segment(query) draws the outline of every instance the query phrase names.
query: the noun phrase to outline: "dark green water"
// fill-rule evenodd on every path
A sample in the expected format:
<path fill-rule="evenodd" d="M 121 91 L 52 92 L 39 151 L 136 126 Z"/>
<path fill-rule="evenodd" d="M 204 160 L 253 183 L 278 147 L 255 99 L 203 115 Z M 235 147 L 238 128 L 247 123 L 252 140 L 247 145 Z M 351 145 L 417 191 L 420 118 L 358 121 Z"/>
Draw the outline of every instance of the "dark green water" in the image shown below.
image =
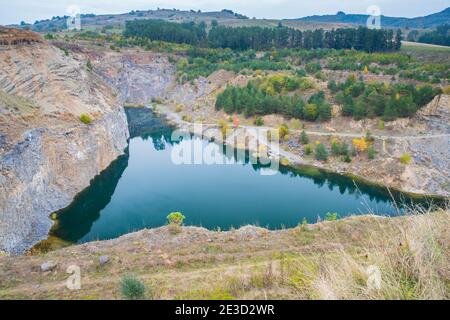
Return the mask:
<path fill-rule="evenodd" d="M 371 212 L 386 215 L 398 214 L 386 189 L 358 182 L 358 189 L 353 180 L 347 177 L 308 168 L 296 170 L 281 168 L 275 176 L 260 175 L 260 166 L 243 162 L 233 165 L 175 165 L 171 160 L 171 151 L 174 145 L 170 138 L 172 129 L 146 109 L 128 109 L 131 137 L 127 153 L 111 164 L 109 168 L 93 180 L 90 186 L 76 197 L 72 204 L 58 213 L 58 222 L 52 231 L 53 235 L 72 242 L 83 242 L 100 239 L 109 239 L 144 228 L 157 227 L 165 224 L 167 214 L 174 211 L 180 211 L 187 217 L 186 224 L 206 227 L 212 229 L 219 227 L 223 230 L 248 224 L 255 224 L 271 228 L 293 227 L 305 218 L 310 222 L 315 222 L 319 216 L 323 218 L 327 212 L 336 212 L 341 216 Z M 413 200 L 394 191 L 394 197 L 400 202 L 410 204 Z M 190 143 L 198 137 L 180 143 Z M 211 143 L 203 141 L 204 146 Z"/>

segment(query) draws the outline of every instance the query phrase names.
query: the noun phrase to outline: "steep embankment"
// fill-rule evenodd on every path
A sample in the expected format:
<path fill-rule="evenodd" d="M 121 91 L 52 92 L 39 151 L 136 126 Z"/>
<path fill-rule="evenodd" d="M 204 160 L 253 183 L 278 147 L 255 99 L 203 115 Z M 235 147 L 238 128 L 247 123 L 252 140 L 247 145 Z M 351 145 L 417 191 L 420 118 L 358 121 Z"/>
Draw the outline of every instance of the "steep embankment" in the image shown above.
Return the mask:
<path fill-rule="evenodd" d="M 114 92 L 88 67 L 86 60 L 67 55 L 61 50 L 42 41 L 24 41 L 23 38 L 17 45 L 0 45 L 0 250 L 19 254 L 38 241 L 46 237 L 52 223 L 49 217 L 51 213 L 68 205 L 76 194 L 86 187 L 94 176 L 104 169 L 125 150 L 129 134 L 125 113 L 116 100 Z M 94 120 L 88 126 L 79 120 L 80 114 L 87 114 Z M 30 33 L 30 38 L 35 39 L 36 35 Z"/>

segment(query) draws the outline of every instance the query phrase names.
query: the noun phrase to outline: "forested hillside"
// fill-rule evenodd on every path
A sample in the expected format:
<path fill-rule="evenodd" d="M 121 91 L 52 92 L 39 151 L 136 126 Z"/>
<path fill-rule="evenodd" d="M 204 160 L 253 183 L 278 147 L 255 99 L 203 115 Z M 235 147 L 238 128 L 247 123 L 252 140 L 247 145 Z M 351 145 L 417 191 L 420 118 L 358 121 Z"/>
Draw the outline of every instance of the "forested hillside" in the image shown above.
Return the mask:
<path fill-rule="evenodd" d="M 234 27 L 220 26 L 213 21 L 211 30 L 207 32 L 205 23 L 172 23 L 161 20 L 135 20 L 126 22 L 124 37 L 133 37 L 187 44 L 197 44 L 205 47 L 220 48 L 228 48 L 236 50 L 265 50 L 273 48 L 303 48 L 308 49 L 317 48 L 350 49 L 363 50 L 368 52 L 383 51 L 394 51 L 400 49 L 401 43 L 401 31 L 385 30 L 374 30 L 363 27 L 355 28 L 341 28 L 325 31 L 321 29 L 304 31 L 286 27 L 280 23 L 277 28 L 249 27 Z"/>

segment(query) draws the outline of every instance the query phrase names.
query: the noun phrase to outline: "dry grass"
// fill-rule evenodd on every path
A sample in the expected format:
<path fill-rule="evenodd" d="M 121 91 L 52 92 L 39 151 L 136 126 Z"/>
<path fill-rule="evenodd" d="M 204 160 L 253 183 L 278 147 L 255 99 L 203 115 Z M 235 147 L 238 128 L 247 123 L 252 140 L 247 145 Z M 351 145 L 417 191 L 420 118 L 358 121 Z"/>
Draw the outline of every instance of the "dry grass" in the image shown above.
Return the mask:
<path fill-rule="evenodd" d="M 213 232 L 198 228 L 181 228 L 179 233 L 173 235 L 167 227 L 143 231 L 110 241 L 98 242 L 62 249 L 43 254 L 19 257 L 0 257 L 0 298 L 69 299 L 112 299 L 121 298 L 120 281 L 123 275 L 133 273 L 142 280 L 146 287 L 151 288 L 156 299 L 450 299 L 450 273 L 449 269 L 450 253 L 449 211 L 431 212 L 393 218 L 367 216 L 351 217 L 336 221 L 325 221 L 312 225 L 301 224 L 297 228 L 275 231 L 252 227 L 226 232 Z M 74 292 L 65 288 L 66 268 L 72 264 L 78 264 L 82 271 L 82 289 Z M 57 262 L 59 266 L 53 271 L 44 273 L 39 270 L 40 264 L 50 260 Z M 98 263 L 99 255 L 108 255 L 111 261 L 102 267 Z M 380 270 L 380 286 L 371 278 Z"/>

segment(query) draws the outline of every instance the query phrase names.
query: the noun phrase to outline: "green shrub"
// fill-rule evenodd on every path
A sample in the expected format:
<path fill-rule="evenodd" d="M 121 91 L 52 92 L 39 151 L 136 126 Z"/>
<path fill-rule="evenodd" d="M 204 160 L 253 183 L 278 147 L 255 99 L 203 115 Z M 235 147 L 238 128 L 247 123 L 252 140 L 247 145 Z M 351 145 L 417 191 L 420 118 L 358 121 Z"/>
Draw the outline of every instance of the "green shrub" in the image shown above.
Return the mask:
<path fill-rule="evenodd" d="M 328 157 L 328 152 L 325 146 L 321 143 L 320 143 L 316 145 L 315 152 L 315 158 L 320 161 L 327 161 Z"/>
<path fill-rule="evenodd" d="M 182 118 L 183 121 L 190 122 L 192 121 L 192 116 L 188 115 L 183 115 Z"/>
<path fill-rule="evenodd" d="M 279 131 L 279 135 L 280 139 L 283 138 L 289 134 L 289 127 L 288 129 L 287 125 L 284 124 L 280 126 Z"/>
<path fill-rule="evenodd" d="M 257 126 L 263 126 L 264 124 L 264 120 L 262 119 L 263 118 L 259 116 L 255 118 L 254 123 Z"/>
<path fill-rule="evenodd" d="M 87 114 L 81 114 L 79 118 L 82 123 L 83 121 L 83 123 L 88 125 L 92 123 L 92 121 L 91 117 Z"/>
<path fill-rule="evenodd" d="M 370 146 L 368 149 L 368 157 L 370 160 L 374 159 L 377 153 L 377 152 L 373 146 Z"/>
<path fill-rule="evenodd" d="M 373 143 L 375 139 L 374 138 L 371 133 L 370 130 L 367 130 L 366 133 L 365 140 L 370 143 Z"/>
<path fill-rule="evenodd" d="M 305 131 L 306 130 L 302 130 L 300 137 L 300 140 L 301 144 L 305 145 L 309 144 L 310 139 L 309 138 Z"/>
<path fill-rule="evenodd" d="M 408 153 L 404 153 L 400 158 L 400 162 L 403 164 L 407 165 L 411 163 L 411 157 Z"/>
<path fill-rule="evenodd" d="M 87 60 L 86 66 L 88 71 L 92 71 L 93 67 L 91 62 L 88 58 L 88 62 Z"/>
<path fill-rule="evenodd" d="M 352 160 L 349 154 L 348 154 L 344 156 L 343 155 L 342 160 L 343 162 L 350 163 Z"/>
<path fill-rule="evenodd" d="M 339 142 L 335 141 L 333 141 L 331 145 L 331 154 L 335 156 L 340 154 L 340 146 Z"/>
<path fill-rule="evenodd" d="M 121 293 L 123 298 L 125 299 L 132 300 L 136 300 L 143 299 L 145 296 L 146 287 L 142 281 L 136 277 L 131 275 L 127 275 L 122 277 L 120 285 Z"/>
<path fill-rule="evenodd" d="M 168 223 L 180 226 L 182 225 L 185 219 L 185 216 L 180 212 L 171 212 L 167 217 Z"/>
<path fill-rule="evenodd" d="M 335 213 L 328 212 L 327 214 L 326 212 L 325 219 L 325 220 L 330 221 L 336 221 L 338 217 L 338 215 L 339 214 Z"/>
<path fill-rule="evenodd" d="M 310 144 L 309 144 L 305 146 L 305 154 L 309 155 L 312 154 L 313 150 L 313 146 Z"/>
<path fill-rule="evenodd" d="M 184 106 L 181 104 L 177 104 L 175 108 L 175 112 L 179 113 L 180 112 L 184 109 Z"/>

